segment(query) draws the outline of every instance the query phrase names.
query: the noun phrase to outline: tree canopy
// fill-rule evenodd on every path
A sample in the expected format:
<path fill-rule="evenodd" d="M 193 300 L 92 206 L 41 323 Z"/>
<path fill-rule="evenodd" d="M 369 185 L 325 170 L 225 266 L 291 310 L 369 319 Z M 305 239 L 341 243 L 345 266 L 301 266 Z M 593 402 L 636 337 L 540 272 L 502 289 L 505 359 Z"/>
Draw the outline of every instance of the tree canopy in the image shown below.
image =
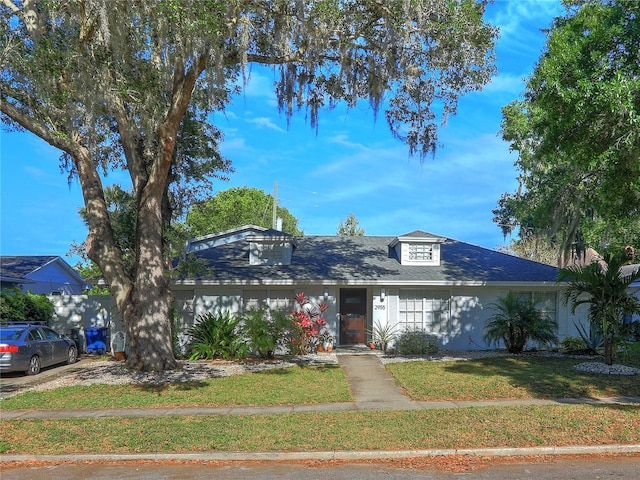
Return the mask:
<path fill-rule="evenodd" d="M 4 0 L 0 1 L 0 69 L 0 108 L 3 123 L 11 128 L 27 130 L 60 150 L 70 175 L 77 176 L 83 195 L 89 227 L 86 251 L 103 273 L 125 323 L 129 345 L 128 367 L 144 370 L 175 368 L 170 332 L 171 297 L 165 225 L 173 218 L 172 187 L 204 179 L 196 158 L 215 161 L 216 153 L 179 152 L 179 137 L 195 130 L 186 128 L 189 120 L 214 143 L 220 135 L 209 122 L 211 112 L 220 111 L 248 81 L 249 64 L 272 65 L 277 78 L 274 87 L 279 109 L 288 117 L 302 108 L 315 128 L 321 110 L 342 102 L 354 107 L 360 100 L 368 101 L 375 113 L 384 105 L 387 123 L 395 136 L 407 144 L 410 153 L 423 158 L 437 148 L 439 123 L 455 112 L 459 97 L 486 84 L 494 72 L 493 46 L 497 31 L 482 19 L 487 0 L 306 0 L 80 0 L 72 2 Z M 128 270 L 124 255 L 116 241 L 103 188 L 103 175 L 114 169 L 128 172 L 137 211 L 132 268 Z"/>
<path fill-rule="evenodd" d="M 365 232 L 364 228 L 361 228 L 360 224 L 354 213 L 350 213 L 344 221 L 340 221 L 337 231 L 337 235 L 350 236 L 364 236 Z"/>
<path fill-rule="evenodd" d="M 572 248 L 579 243 L 579 232 L 594 226 L 588 222 L 603 221 L 612 226 L 607 237 L 616 241 L 618 234 L 627 230 L 617 225 L 636 225 L 640 216 L 640 94 L 640 4 L 633 0 L 565 0 L 568 14 L 555 20 L 549 32 L 546 47 L 528 83 L 523 100 L 516 101 L 503 108 L 503 137 L 519 155 L 515 165 L 520 170 L 518 192 L 502 195 L 495 220 L 507 234 L 516 223 L 525 228 L 520 232 L 526 236 L 529 232 L 544 233 L 554 237 L 560 246 L 559 264 L 568 264 Z"/>
<path fill-rule="evenodd" d="M 219 192 L 214 196 L 192 206 L 187 214 L 185 223 L 190 234 L 194 236 L 202 236 L 250 224 L 268 228 L 272 227 L 274 197 L 260 189 L 245 187 L 238 187 Z M 303 234 L 298 228 L 298 220 L 284 207 L 276 206 L 278 218 L 282 219 L 282 231 L 295 235 Z"/>

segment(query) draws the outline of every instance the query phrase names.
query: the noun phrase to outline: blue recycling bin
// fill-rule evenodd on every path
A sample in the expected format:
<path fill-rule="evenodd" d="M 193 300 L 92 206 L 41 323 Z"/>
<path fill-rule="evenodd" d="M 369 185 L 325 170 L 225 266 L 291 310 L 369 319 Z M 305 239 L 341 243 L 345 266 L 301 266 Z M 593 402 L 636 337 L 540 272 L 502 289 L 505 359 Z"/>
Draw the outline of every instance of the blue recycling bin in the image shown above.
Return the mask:
<path fill-rule="evenodd" d="M 108 327 L 103 327 L 93 326 L 85 329 L 86 349 L 87 353 L 91 353 L 102 354 L 106 353 L 107 349 L 107 337 Z"/>

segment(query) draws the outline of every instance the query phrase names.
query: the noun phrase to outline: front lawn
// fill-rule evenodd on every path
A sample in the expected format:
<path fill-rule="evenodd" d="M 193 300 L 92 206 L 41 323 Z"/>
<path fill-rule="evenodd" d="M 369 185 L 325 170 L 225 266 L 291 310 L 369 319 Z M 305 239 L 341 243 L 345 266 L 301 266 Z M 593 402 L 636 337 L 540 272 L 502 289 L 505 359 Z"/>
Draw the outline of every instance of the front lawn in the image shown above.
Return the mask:
<path fill-rule="evenodd" d="M 161 385 L 109 385 L 99 384 L 63 387 L 55 390 L 26 392 L 0 401 L 0 408 L 5 410 L 28 409 L 54 409 L 186 407 L 203 406 L 209 407 L 224 406 L 303 404 L 320 403 L 343 402 L 352 401 L 347 382 L 342 369 L 336 365 L 296 366 L 268 370 L 258 373 L 216 378 L 198 382 L 185 382 Z"/>
<path fill-rule="evenodd" d="M 388 364 L 387 368 L 394 376 L 398 385 L 402 387 L 410 398 L 420 401 L 549 398 L 606 397 L 619 396 L 640 396 L 640 376 L 607 375 L 580 372 L 572 368 L 577 364 L 594 360 L 590 357 L 576 358 L 519 355 L 520 356 L 490 357 L 465 361 L 431 362 L 422 361 Z"/>
<path fill-rule="evenodd" d="M 53 454 L 90 453 L 99 454 L 238 451 L 243 452 L 449 449 L 578 445 L 637 444 L 640 437 L 640 406 L 546 406 L 492 407 L 436 410 L 388 411 L 362 411 L 236 416 L 203 416 L 136 418 L 94 418 L 51 420 L 2 421 L 3 436 L 0 440 L 0 454 Z"/>

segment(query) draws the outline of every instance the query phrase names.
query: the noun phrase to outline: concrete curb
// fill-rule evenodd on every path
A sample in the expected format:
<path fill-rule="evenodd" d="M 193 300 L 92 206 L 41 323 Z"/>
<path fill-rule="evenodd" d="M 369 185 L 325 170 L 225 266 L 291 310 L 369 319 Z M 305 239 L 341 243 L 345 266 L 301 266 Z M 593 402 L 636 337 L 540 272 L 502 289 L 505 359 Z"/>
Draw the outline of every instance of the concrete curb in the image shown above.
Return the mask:
<path fill-rule="evenodd" d="M 183 453 L 111 454 L 30 455 L 0 455 L 0 463 L 15 462 L 71 462 L 76 463 L 150 461 L 160 462 L 169 461 L 200 462 L 225 461 L 236 462 L 251 461 L 270 462 L 314 460 L 319 461 L 342 460 L 349 461 L 451 456 L 459 455 L 468 456 L 495 457 L 547 455 L 583 455 L 606 454 L 640 454 L 640 444 L 632 445 L 572 446 L 558 446 L 515 448 L 440 449 L 385 451 L 330 451 L 308 452 L 231 452 Z"/>

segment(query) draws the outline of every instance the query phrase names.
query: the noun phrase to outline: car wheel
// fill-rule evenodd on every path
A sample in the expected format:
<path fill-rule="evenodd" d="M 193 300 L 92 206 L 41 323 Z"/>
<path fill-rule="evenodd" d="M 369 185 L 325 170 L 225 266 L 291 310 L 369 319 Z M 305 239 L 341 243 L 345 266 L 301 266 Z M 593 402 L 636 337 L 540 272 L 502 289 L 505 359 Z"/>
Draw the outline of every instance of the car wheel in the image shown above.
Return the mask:
<path fill-rule="evenodd" d="M 72 364 L 76 362 L 77 358 L 77 351 L 75 347 L 71 346 L 68 351 L 67 364 Z"/>
<path fill-rule="evenodd" d="M 26 370 L 27 375 L 36 375 L 40 372 L 41 366 L 41 364 L 39 356 L 35 355 L 33 356 L 32 356 L 29 362 L 29 366 L 27 372 Z"/>

